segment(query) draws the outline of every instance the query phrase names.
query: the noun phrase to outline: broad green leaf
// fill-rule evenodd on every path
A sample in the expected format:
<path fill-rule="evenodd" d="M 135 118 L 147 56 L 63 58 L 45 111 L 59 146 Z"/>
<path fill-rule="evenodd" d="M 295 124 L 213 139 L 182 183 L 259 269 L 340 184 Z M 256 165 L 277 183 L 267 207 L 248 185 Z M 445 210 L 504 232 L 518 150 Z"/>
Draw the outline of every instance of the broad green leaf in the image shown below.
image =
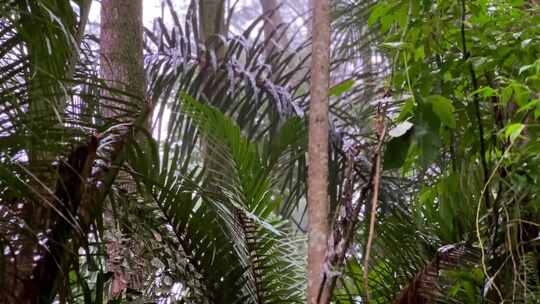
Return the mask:
<path fill-rule="evenodd" d="M 486 97 L 488 97 L 496 95 L 497 92 L 492 88 L 490 87 L 483 87 L 473 92 L 471 95 L 477 94 L 481 94 L 481 96 Z"/>
<path fill-rule="evenodd" d="M 396 169 L 401 167 L 406 160 L 411 143 L 412 136 L 412 132 L 413 128 L 411 128 L 402 136 L 394 138 L 388 142 L 385 152 L 384 157 L 383 166 L 385 170 Z"/>
<path fill-rule="evenodd" d="M 387 12 L 387 7 L 385 3 L 383 2 L 381 2 L 373 7 L 370 15 L 368 19 L 368 26 L 372 26 L 377 20 Z"/>
<path fill-rule="evenodd" d="M 512 82 L 511 87 L 513 90 L 514 96 L 513 94 L 514 100 L 519 106 L 523 106 L 528 101 L 530 92 L 529 88 L 525 85 L 521 83 L 517 82 Z"/>
<path fill-rule="evenodd" d="M 521 133 L 525 127 L 525 125 L 521 123 L 514 123 L 507 126 L 504 133 L 505 137 L 510 139 L 512 143 L 513 142 L 514 142 Z"/>
<path fill-rule="evenodd" d="M 408 99 L 403 105 L 401 109 L 400 113 L 397 119 L 397 121 L 402 121 L 406 119 L 412 114 L 413 114 L 415 104 L 414 103 L 413 99 Z"/>
<path fill-rule="evenodd" d="M 520 109 L 516 112 L 519 113 L 524 112 L 536 107 L 537 108 L 540 103 L 540 99 L 536 99 L 532 100 L 523 106 L 519 108 Z"/>
<path fill-rule="evenodd" d="M 520 68 L 518 74 L 521 74 L 525 72 L 530 69 L 534 68 L 536 66 L 532 64 L 530 65 L 525 65 L 521 67 Z"/>
<path fill-rule="evenodd" d="M 421 46 L 417 48 L 416 49 L 414 52 L 414 59 L 418 61 L 422 61 L 425 57 L 425 53 L 424 48 L 425 47 Z"/>
<path fill-rule="evenodd" d="M 508 86 L 504 88 L 501 93 L 501 101 L 502 105 L 507 105 L 511 98 L 513 94 L 513 90 L 511 86 Z"/>
<path fill-rule="evenodd" d="M 419 149 L 419 159 L 422 165 L 427 166 L 437 157 L 439 149 L 441 143 L 439 135 L 439 131 L 441 124 L 441 120 L 433 109 L 433 105 L 429 102 L 424 102 L 419 105 L 414 121 L 415 126 L 414 131 L 414 139 Z"/>
<path fill-rule="evenodd" d="M 432 104 L 433 111 L 438 117 L 443 124 L 451 128 L 456 128 L 456 123 L 453 114 L 454 110 L 454 106 L 452 104 L 450 100 L 442 96 L 434 95 L 427 98 Z"/>
<path fill-rule="evenodd" d="M 349 79 L 335 85 L 330 88 L 328 92 L 328 96 L 340 96 L 344 93 L 351 90 L 355 83 L 353 79 Z"/>

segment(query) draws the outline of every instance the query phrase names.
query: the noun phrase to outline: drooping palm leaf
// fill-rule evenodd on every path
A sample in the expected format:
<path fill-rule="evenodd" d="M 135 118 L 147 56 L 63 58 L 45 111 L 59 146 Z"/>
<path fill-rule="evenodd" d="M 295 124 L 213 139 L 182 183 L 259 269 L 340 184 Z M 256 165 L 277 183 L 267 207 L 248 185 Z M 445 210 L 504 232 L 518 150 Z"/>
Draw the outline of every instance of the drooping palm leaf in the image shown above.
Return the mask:
<path fill-rule="evenodd" d="M 281 143 L 266 154 L 261 151 L 261 146 L 251 142 L 241 134 L 240 128 L 216 108 L 200 104 L 189 97 L 183 96 L 183 108 L 188 117 L 212 148 L 212 158 L 206 161 L 219 163 L 207 167 L 214 170 L 206 172 L 188 157 L 182 161 L 180 148 L 164 143 L 165 147 L 174 151 L 171 159 L 169 152 L 163 152 L 164 159 L 154 153 L 154 164 L 151 169 L 134 168 L 161 213 L 162 224 L 170 227 L 181 249 L 180 256 L 188 261 L 188 266 L 173 274 L 173 279 L 183 284 L 187 293 L 184 297 L 194 300 L 213 303 L 301 302 L 303 291 L 297 287 L 302 281 L 302 259 L 285 237 L 287 223 L 275 216 L 280 197 L 272 182 L 273 174 L 278 167 L 276 159 L 289 152 L 297 138 L 277 138 Z M 158 173 L 151 173 L 157 168 L 161 168 Z M 270 155 L 276 156 L 272 161 Z"/>
<path fill-rule="evenodd" d="M 232 117 L 250 139 L 260 139 L 266 134 L 273 135 L 282 123 L 290 117 L 301 115 L 306 96 L 302 89 L 307 78 L 306 61 L 309 55 L 306 51 L 307 43 L 299 44 L 294 52 L 290 50 L 276 51 L 269 58 L 264 51 L 267 41 L 262 39 L 262 30 L 256 29 L 264 21 L 262 17 L 255 21 L 240 35 L 227 39 L 224 44 L 224 57 L 219 59 L 209 51 L 203 53 L 197 44 L 196 33 L 191 25 L 196 23 L 195 14 L 188 13 L 185 24 L 181 24 L 176 13 L 169 7 L 173 22 L 172 26 L 166 26 L 164 20 L 156 19 L 154 31 L 147 31 L 148 69 L 150 86 L 156 97 L 163 101 L 156 110 L 159 114 L 156 128 L 169 137 L 174 136 L 181 138 L 183 158 L 191 149 L 196 136 L 191 125 L 183 123 L 182 117 L 176 117 L 181 110 L 181 104 L 171 102 L 168 109 L 164 106 L 171 100 L 178 100 L 179 91 L 185 91 L 197 98 L 218 107 L 222 111 Z M 292 194 L 284 203 L 282 211 L 285 216 L 290 215 L 304 193 L 302 179 L 305 174 L 305 162 L 303 157 L 297 157 L 295 166 L 291 166 L 283 187 L 287 186 Z M 169 121 L 166 127 L 165 118 Z"/>

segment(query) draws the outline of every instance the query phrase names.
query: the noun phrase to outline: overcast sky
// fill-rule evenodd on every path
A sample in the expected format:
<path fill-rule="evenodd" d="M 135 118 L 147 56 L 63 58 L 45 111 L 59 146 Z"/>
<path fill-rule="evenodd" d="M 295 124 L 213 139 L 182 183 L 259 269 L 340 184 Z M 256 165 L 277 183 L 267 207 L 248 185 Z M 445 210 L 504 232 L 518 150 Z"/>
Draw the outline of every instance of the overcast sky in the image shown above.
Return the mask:
<path fill-rule="evenodd" d="M 153 19 L 161 15 L 161 4 L 162 0 L 143 0 L 143 21 L 145 26 L 151 26 Z M 99 22 L 100 8 L 100 3 L 97 1 L 93 1 L 91 8 L 90 15 L 90 22 Z M 174 6 L 178 5 L 179 13 L 185 11 L 189 2 L 184 0 L 178 1 L 173 0 Z M 181 9 L 184 8 L 184 10 Z"/>
<path fill-rule="evenodd" d="M 260 5 L 260 0 L 239 0 L 235 8 L 231 31 L 242 30 L 234 27 L 244 27 L 249 22 L 257 18 L 262 13 L 262 9 Z M 280 13 L 285 22 L 291 21 L 293 18 L 297 17 L 307 10 L 307 6 L 308 0 L 285 0 L 282 7 L 280 9 Z M 153 19 L 157 17 L 161 16 L 161 4 L 162 0 L 143 0 L 143 21 L 145 26 L 151 28 Z M 183 17 L 191 0 L 171 0 L 178 14 Z M 91 23 L 99 23 L 100 7 L 99 1 L 93 1 L 89 18 Z M 301 26 L 304 22 L 297 19 L 297 24 Z M 235 2 L 227 0 L 226 2 Z"/>
<path fill-rule="evenodd" d="M 161 16 L 161 4 L 162 0 L 143 0 L 143 21 L 146 26 L 151 26 L 153 19 L 157 17 Z M 243 11 L 247 8 L 257 8 L 257 13 L 260 13 L 259 8 L 259 3 L 252 0 L 240 0 L 237 5 L 236 8 L 237 11 Z M 177 10 L 178 13 L 183 16 L 187 10 L 190 0 L 175 0 L 171 1 Z M 100 3 L 95 0 L 92 4 L 90 15 L 90 20 L 93 22 L 99 22 Z M 258 14 L 253 14 L 254 17 Z"/>

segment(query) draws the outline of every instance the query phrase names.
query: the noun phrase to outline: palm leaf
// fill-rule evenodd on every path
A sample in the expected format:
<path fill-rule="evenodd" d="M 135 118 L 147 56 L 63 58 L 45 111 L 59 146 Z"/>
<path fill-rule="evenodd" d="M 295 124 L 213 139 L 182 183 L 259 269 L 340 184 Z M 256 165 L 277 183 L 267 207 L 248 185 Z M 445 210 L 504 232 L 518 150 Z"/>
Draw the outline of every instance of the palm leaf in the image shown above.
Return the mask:
<path fill-rule="evenodd" d="M 174 145 L 176 140 L 173 136 L 163 142 L 163 154 L 159 155 L 156 143 L 150 145 L 154 147 L 140 153 L 134 177 L 139 180 L 159 211 L 156 222 L 165 235 L 171 235 L 181 249 L 175 258 L 187 261 L 186 267 L 171 271 L 172 278 L 185 285 L 183 299 L 200 302 L 223 303 L 300 302 L 302 297 L 302 289 L 297 288 L 302 280 L 302 260 L 295 248 L 285 236 L 288 223 L 275 217 L 279 200 L 272 179 L 277 160 L 290 150 L 287 137 L 279 139 L 280 145 L 268 154 L 260 153 L 260 146 L 249 141 L 234 122 L 214 107 L 200 104 L 187 95 L 183 95 L 182 101 L 186 121 L 195 126 L 212 150 L 212 157 L 205 160 L 214 164 L 201 167 L 188 155 L 182 160 L 182 148 Z M 170 254 L 158 256 L 163 260 L 170 258 Z M 147 162 L 140 161 L 140 157 L 151 157 Z M 263 157 L 275 157 L 272 162 Z M 174 230 L 167 233 L 167 226 Z M 288 284 L 296 281 L 296 285 Z"/>

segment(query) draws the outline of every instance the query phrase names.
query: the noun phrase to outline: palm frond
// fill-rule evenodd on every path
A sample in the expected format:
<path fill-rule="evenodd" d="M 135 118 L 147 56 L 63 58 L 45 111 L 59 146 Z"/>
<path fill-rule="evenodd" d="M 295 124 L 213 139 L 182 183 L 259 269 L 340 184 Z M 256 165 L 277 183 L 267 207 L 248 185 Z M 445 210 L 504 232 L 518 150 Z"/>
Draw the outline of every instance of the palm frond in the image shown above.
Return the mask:
<path fill-rule="evenodd" d="M 172 137 L 181 138 L 183 158 L 191 151 L 197 135 L 190 123 L 185 123 L 181 115 L 181 103 L 170 103 L 170 100 L 179 100 L 179 94 L 183 91 L 207 103 L 214 105 L 221 111 L 232 117 L 249 139 L 258 139 L 275 134 L 281 124 L 289 118 L 302 115 L 306 95 L 303 90 L 308 70 L 305 64 L 309 54 L 305 50 L 307 43 L 300 44 L 294 52 L 284 50 L 273 52 L 269 58 L 264 52 L 266 41 L 261 38 L 262 29 L 257 32 L 258 27 L 265 21 L 260 17 L 240 35 L 229 38 L 224 41 L 224 57 L 219 59 L 209 51 L 201 52 L 192 25 L 196 23 L 196 14 L 189 14 L 185 24 L 181 24 L 175 12 L 171 9 L 169 13 L 175 21 L 171 28 L 165 26 L 163 20 L 157 18 L 153 31 L 147 30 L 147 62 L 150 86 L 154 96 L 162 100 L 156 111 L 161 118 L 156 121 L 157 132 Z M 291 166 L 288 174 L 290 190 L 298 194 L 285 201 L 282 212 L 292 212 L 304 192 L 303 183 L 299 182 L 305 173 L 305 160 L 299 153 L 295 164 Z"/>
<path fill-rule="evenodd" d="M 183 298 L 201 302 L 224 303 L 301 302 L 302 290 L 288 282 L 302 283 L 302 259 L 300 255 L 292 255 L 294 246 L 288 245 L 291 240 L 284 237 L 290 224 L 274 215 L 281 197 L 273 186 L 272 179 L 277 160 L 270 161 L 271 154 L 278 159 L 290 151 L 287 137 L 279 139 L 282 144 L 267 154 L 262 153 L 261 146 L 248 140 L 234 122 L 215 107 L 199 103 L 186 95 L 182 95 L 184 119 L 195 126 L 213 156 L 204 160 L 214 165 L 200 165 L 188 155 L 182 160 L 181 148 L 175 145 L 176 139 L 172 138 L 164 142 L 163 154 L 158 153 L 157 142 L 150 151 L 138 155 L 152 158 L 145 167 L 134 168 L 135 178 L 139 179 L 159 211 L 161 231 L 171 229 L 168 233 L 180 247 L 179 260 L 185 259 L 188 266 L 170 273 L 173 279 L 181 283 L 185 292 Z M 138 161 L 141 165 L 146 162 Z"/>

